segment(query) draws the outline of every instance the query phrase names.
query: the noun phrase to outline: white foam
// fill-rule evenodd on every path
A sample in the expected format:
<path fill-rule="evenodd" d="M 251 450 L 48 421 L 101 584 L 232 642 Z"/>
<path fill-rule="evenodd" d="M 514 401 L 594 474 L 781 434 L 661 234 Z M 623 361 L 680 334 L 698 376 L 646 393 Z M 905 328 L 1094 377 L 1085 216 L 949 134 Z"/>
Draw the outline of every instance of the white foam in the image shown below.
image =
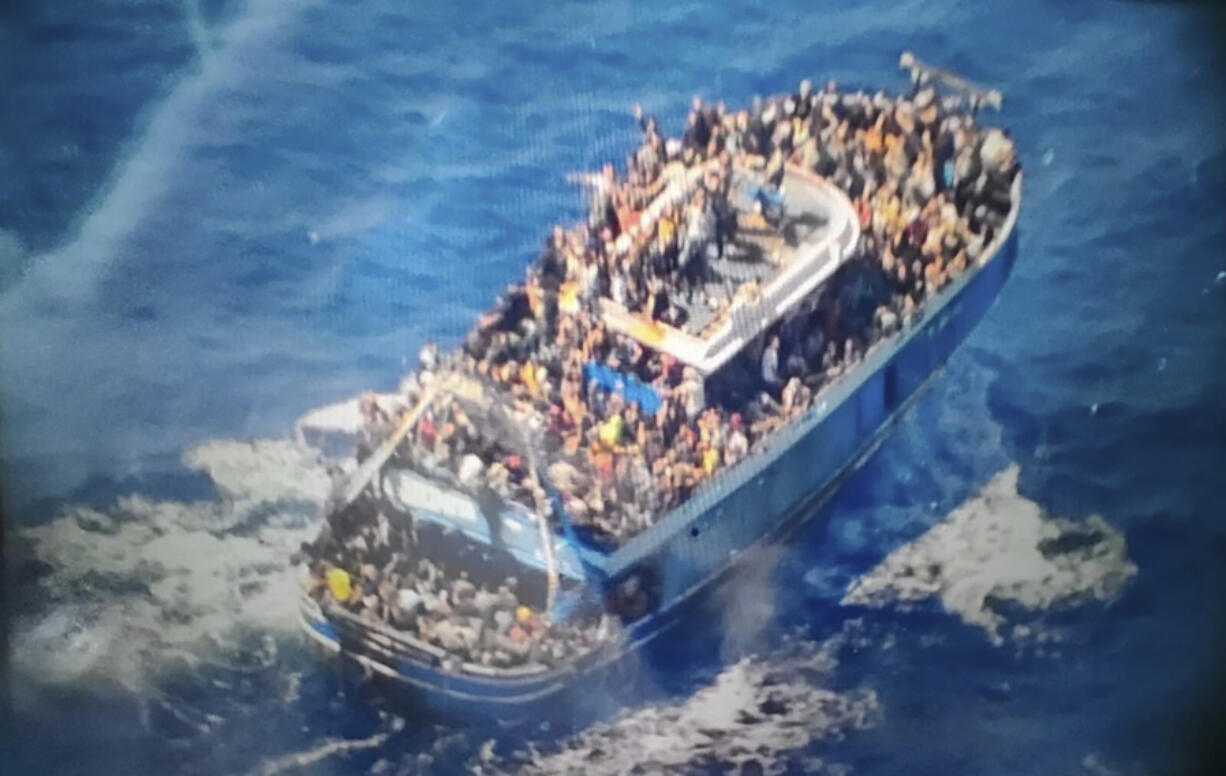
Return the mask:
<path fill-rule="evenodd" d="M 645 706 L 576 734 L 549 753 L 528 752 L 526 764 L 516 772 L 532 774 L 570 773 L 601 774 L 625 774 L 638 765 L 647 773 L 685 773 L 711 758 L 730 767 L 731 772 L 750 759 L 771 770 L 780 754 L 798 751 L 816 740 L 835 739 L 878 723 L 881 708 L 875 691 L 862 688 L 839 693 L 820 686 L 819 681 L 837 666 L 837 652 L 854 636 L 858 623 L 852 621 L 842 632 L 820 645 L 796 641 L 771 658 L 747 657 L 723 670 L 711 684 L 680 702 Z M 493 762 L 470 765 L 475 772 L 491 772 L 503 765 L 487 754 L 482 758 Z M 824 771 L 838 768 L 810 759 L 805 768 Z"/>
<path fill-rule="evenodd" d="M 1081 523 L 1052 517 L 1017 491 L 1018 467 L 1012 464 L 993 478 L 975 497 L 964 503 L 920 537 L 889 554 L 879 565 L 849 585 L 842 604 L 909 607 L 925 599 L 938 599 L 944 608 L 968 623 L 982 628 L 996 644 L 1002 642 L 1007 619 L 991 607 L 992 598 L 1007 601 L 1035 612 L 1091 600 L 1112 601 L 1138 569 L 1128 558 L 1125 537 L 1096 514 Z M 1034 632 L 1019 626 L 1014 635 Z"/>
<path fill-rule="evenodd" d="M 313 453 L 287 441 L 217 441 L 194 447 L 183 455 L 187 466 L 209 473 L 223 498 L 201 502 L 158 501 L 135 495 L 122 498 L 106 511 L 71 505 L 47 523 L 20 531 L 18 535 L 52 571 L 38 583 L 49 610 L 17 622 L 12 647 L 17 674 L 37 682 L 62 683 L 93 679 L 117 681 L 135 692 L 146 688 L 151 674 L 170 660 L 192 657 L 226 642 L 231 633 L 246 628 L 285 633 L 295 630 L 296 577 L 290 565 L 290 556 L 311 534 L 317 510 L 331 483 Z"/>
<path fill-rule="evenodd" d="M 288 754 L 274 759 L 266 760 L 257 768 L 251 771 L 251 776 L 269 776 L 286 771 L 297 771 L 310 766 L 335 755 L 380 747 L 391 734 L 382 732 L 363 739 L 328 739 L 307 751 Z"/>
<path fill-rule="evenodd" d="M 714 591 L 714 608 L 722 624 L 719 630 L 722 635 L 721 656 L 723 662 L 730 663 L 742 657 L 775 618 L 777 604 L 774 574 L 785 552 L 783 545 L 777 544 L 755 549 L 753 557 L 742 563 L 737 570 L 734 583 L 726 584 Z M 730 546 L 731 538 L 722 543 L 713 536 L 710 543 L 715 546 Z M 711 525 L 707 532 L 728 530 L 726 526 Z"/>
<path fill-rule="evenodd" d="M 1102 756 L 1095 752 L 1090 752 L 1083 757 L 1081 764 L 1084 771 L 1092 776 L 1121 776 L 1120 771 L 1104 762 Z"/>
<path fill-rule="evenodd" d="M 329 491 L 330 484 L 318 455 L 304 446 L 285 440 L 214 440 L 189 448 L 184 454 L 184 463 L 191 469 L 206 472 L 225 497 L 238 502 L 287 500 L 296 499 L 322 503 Z"/>

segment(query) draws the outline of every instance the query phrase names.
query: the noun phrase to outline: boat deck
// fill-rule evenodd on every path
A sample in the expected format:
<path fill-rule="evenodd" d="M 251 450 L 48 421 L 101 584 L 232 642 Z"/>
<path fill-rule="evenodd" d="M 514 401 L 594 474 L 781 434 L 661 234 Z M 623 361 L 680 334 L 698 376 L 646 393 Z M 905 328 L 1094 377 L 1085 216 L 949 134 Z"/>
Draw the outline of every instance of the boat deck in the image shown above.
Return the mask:
<path fill-rule="evenodd" d="M 832 220 L 829 211 L 829 204 L 817 188 L 806 182 L 790 181 L 784 192 L 782 221 L 776 226 L 770 226 L 755 214 L 751 187 L 757 185 L 750 175 L 737 171 L 731 198 L 738 221 L 737 236 L 724 248 L 723 256 L 718 256 L 715 246 L 710 246 L 706 256 L 708 269 L 699 293 L 695 294 L 692 301 L 683 295 L 677 302 L 687 313 L 687 321 L 682 330 L 697 337 L 717 322 L 718 310 L 698 300 L 731 300 L 739 287 L 752 281 L 764 287 L 799 256 L 830 236 Z"/>
<path fill-rule="evenodd" d="M 709 375 L 825 281 L 850 255 L 859 237 L 859 224 L 853 207 L 846 195 L 831 183 L 792 166 L 787 170 L 782 195 L 783 216 L 778 226 L 770 226 L 753 212 L 753 193 L 761 178 L 757 172 L 741 169 L 735 171 L 732 201 L 738 218 L 737 238 L 725 250 L 723 258 L 716 258 L 714 245 L 708 246 L 708 271 L 700 294 L 678 293 L 674 301 L 684 307 L 689 317 L 681 327 L 674 327 L 631 312 L 608 299 L 601 299 L 602 317 L 611 329 L 629 335 L 650 348 L 666 353 Z"/>

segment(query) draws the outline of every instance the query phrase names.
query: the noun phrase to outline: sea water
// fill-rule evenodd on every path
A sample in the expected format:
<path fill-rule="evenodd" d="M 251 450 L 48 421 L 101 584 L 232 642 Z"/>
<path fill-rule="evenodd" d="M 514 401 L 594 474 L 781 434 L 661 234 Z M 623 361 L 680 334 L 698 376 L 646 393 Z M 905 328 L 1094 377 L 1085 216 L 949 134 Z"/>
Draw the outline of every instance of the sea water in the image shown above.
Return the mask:
<path fill-rule="evenodd" d="M 11 619 L 6 773 L 277 773 L 624 772 L 641 762 L 645 772 L 1010 773 L 1153 773 L 1201 764 L 1217 664 L 1224 525 L 1219 487 L 1226 464 L 1225 142 L 1215 15 L 1198 4 L 1015 2 L 988 3 L 542 4 L 507 2 L 450 10 L 389 1 L 62 2 L 8 4 L 0 21 L 0 407 Z M 426 339 L 451 345 L 536 252 L 553 221 L 578 219 L 583 204 L 564 174 L 622 158 L 637 136 L 629 108 L 639 101 L 676 133 L 692 94 L 738 106 L 757 93 L 791 89 L 803 77 L 895 91 L 907 87 L 896 58 L 906 48 L 1004 92 L 1004 111 L 984 116 L 1011 129 L 1027 174 L 1017 265 L 997 304 L 878 453 L 802 536 L 720 592 L 721 626 L 695 645 L 680 637 L 662 666 L 643 666 L 642 696 L 579 732 L 531 725 L 501 732 L 440 726 L 344 693 L 296 632 L 290 554 L 305 537 L 328 481 L 315 457 L 292 440 L 296 418 L 368 388 L 390 391 Z"/>

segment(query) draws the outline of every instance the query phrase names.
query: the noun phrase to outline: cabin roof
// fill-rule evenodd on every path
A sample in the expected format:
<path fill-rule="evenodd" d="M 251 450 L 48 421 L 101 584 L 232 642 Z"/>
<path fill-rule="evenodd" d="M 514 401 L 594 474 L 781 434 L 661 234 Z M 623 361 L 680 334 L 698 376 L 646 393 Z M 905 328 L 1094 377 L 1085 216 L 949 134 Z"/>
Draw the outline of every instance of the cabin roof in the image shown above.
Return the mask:
<path fill-rule="evenodd" d="M 610 329 L 632 337 L 646 347 L 667 354 L 707 376 L 717 370 L 744 347 L 824 282 L 852 254 L 860 233 L 858 219 L 849 198 L 834 185 L 798 167 L 787 168 L 783 189 L 783 219 L 780 229 L 740 229 L 746 237 L 727 247 L 721 259 L 709 258 L 709 277 L 704 283 L 703 296 L 720 306 L 717 310 L 700 304 L 685 304 L 689 318 L 680 328 L 652 319 L 644 313 L 633 313 L 608 298 L 600 299 L 600 317 Z M 737 168 L 734 172 L 734 206 L 740 216 L 752 212 L 752 187 L 758 184 L 757 173 Z M 660 198 L 677 196 L 671 187 Z"/>

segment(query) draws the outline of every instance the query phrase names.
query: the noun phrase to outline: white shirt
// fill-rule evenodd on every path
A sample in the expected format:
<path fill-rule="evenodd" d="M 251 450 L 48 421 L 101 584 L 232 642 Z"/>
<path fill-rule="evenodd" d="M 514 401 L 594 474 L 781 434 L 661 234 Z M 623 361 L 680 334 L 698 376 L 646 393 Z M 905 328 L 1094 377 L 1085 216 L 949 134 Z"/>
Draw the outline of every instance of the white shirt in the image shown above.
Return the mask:
<path fill-rule="evenodd" d="M 692 419 L 702 412 L 705 407 L 705 387 L 700 377 L 688 378 L 682 385 L 685 411 L 688 417 Z"/>
<path fill-rule="evenodd" d="M 434 369 L 436 365 L 437 354 L 435 349 L 428 343 L 423 345 L 419 352 L 419 361 L 422 369 L 429 371 Z"/>
<path fill-rule="evenodd" d="M 479 457 L 474 454 L 470 453 L 462 457 L 457 474 L 460 481 L 466 484 L 476 481 L 485 468 L 484 464 Z"/>
<path fill-rule="evenodd" d="M 410 588 L 398 590 L 397 600 L 401 611 L 407 614 L 411 614 L 415 611 L 422 601 L 422 597 L 417 591 Z"/>
<path fill-rule="evenodd" d="M 610 295 L 613 301 L 620 305 L 625 305 L 626 301 L 626 285 L 625 280 L 621 273 L 615 272 L 611 278 L 610 289 Z"/>

